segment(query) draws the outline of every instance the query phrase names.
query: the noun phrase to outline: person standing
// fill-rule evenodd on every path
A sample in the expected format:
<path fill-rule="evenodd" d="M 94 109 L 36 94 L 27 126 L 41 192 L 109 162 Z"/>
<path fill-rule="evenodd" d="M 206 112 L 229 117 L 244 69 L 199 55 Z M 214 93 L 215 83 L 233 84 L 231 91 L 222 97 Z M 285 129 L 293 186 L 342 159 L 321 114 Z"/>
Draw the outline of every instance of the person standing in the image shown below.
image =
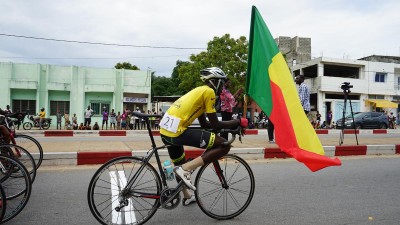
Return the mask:
<path fill-rule="evenodd" d="M 40 112 L 39 115 L 39 128 L 42 129 L 42 123 L 46 116 L 46 113 L 44 108 L 42 107 Z"/>
<path fill-rule="evenodd" d="M 61 130 L 62 126 L 61 124 L 62 116 L 61 112 L 58 110 L 56 114 L 57 126 L 56 124 L 57 129 L 56 127 L 57 130 Z"/>
<path fill-rule="evenodd" d="M 115 126 L 117 121 L 116 118 L 116 112 L 115 114 L 114 110 L 113 108 L 110 114 L 110 131 L 114 126 L 114 131 L 116 128 Z"/>
<path fill-rule="evenodd" d="M 77 117 L 75 112 L 72 117 L 72 124 L 73 130 L 77 130 L 78 128 Z"/>
<path fill-rule="evenodd" d="M 109 118 L 108 112 L 106 108 L 104 108 L 104 110 L 102 114 L 103 118 L 102 123 L 102 131 L 104 128 L 104 124 L 106 124 L 106 129 L 107 131 L 108 123 L 108 116 Z"/>
<path fill-rule="evenodd" d="M 303 108 L 306 115 L 310 112 L 310 94 L 309 90 L 307 86 L 304 82 L 304 75 L 299 75 L 295 77 L 295 81 L 299 86 L 298 92 L 301 104 Z"/>
<path fill-rule="evenodd" d="M 234 95 L 233 96 L 229 90 L 231 84 L 229 79 L 227 78 L 224 83 L 223 86 L 220 96 L 221 106 L 221 111 L 222 121 L 228 121 L 232 120 L 233 109 L 237 104 L 236 100 L 238 96 L 242 93 L 243 89 L 242 88 L 238 89 Z M 221 136 L 227 140 L 228 138 L 228 134 L 226 133 L 222 133 Z"/>
<path fill-rule="evenodd" d="M 121 115 L 119 111 L 116 117 L 117 125 L 117 129 L 120 130 L 121 130 Z"/>
<path fill-rule="evenodd" d="M 331 127 L 332 119 L 333 117 L 332 112 L 333 111 L 329 110 L 327 115 L 326 124 L 326 125 L 329 129 Z"/>
<path fill-rule="evenodd" d="M 88 106 L 86 111 L 85 112 L 85 117 L 84 126 L 90 126 L 91 122 L 91 118 L 93 115 L 93 110 L 89 107 L 91 106 Z"/>
<path fill-rule="evenodd" d="M 12 112 L 11 108 L 10 110 L 10 105 L 7 105 L 5 110 L 3 111 L 9 114 L 13 113 Z"/>
<path fill-rule="evenodd" d="M 268 134 L 269 143 L 272 144 L 276 143 L 275 142 L 274 137 L 274 125 L 270 119 L 268 118 L 267 126 Z"/>
<path fill-rule="evenodd" d="M 140 128 L 140 118 L 135 116 L 134 116 L 134 120 L 135 122 L 134 127 L 135 131 L 136 129 L 139 130 Z M 136 107 L 135 113 L 136 112 L 141 113 L 140 109 L 138 108 L 140 107 Z"/>
<path fill-rule="evenodd" d="M 127 122 L 127 116 L 126 111 L 123 111 L 123 112 L 121 116 L 121 128 L 122 130 L 126 130 Z"/>

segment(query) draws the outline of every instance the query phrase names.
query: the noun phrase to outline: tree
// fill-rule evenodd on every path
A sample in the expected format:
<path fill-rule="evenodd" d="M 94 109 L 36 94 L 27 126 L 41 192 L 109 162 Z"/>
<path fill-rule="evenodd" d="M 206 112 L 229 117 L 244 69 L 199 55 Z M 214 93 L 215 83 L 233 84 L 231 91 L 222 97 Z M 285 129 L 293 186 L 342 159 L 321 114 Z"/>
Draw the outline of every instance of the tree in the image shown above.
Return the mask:
<path fill-rule="evenodd" d="M 135 65 L 131 65 L 131 63 L 127 62 L 123 62 L 121 63 L 117 63 L 115 66 L 116 69 L 121 69 L 136 70 L 141 70 Z"/>
<path fill-rule="evenodd" d="M 214 37 L 214 39 L 208 43 L 207 51 L 200 52 L 199 54 L 190 56 L 190 62 L 181 64 L 178 70 L 180 81 L 179 88 L 185 92 L 189 91 L 195 87 L 202 85 L 199 75 L 199 70 L 209 67 L 220 67 L 228 76 L 231 81 L 232 91 L 234 91 L 241 87 L 245 87 L 245 74 L 247 67 L 248 40 L 243 36 L 237 39 L 232 39 L 228 33 L 221 37 Z"/>

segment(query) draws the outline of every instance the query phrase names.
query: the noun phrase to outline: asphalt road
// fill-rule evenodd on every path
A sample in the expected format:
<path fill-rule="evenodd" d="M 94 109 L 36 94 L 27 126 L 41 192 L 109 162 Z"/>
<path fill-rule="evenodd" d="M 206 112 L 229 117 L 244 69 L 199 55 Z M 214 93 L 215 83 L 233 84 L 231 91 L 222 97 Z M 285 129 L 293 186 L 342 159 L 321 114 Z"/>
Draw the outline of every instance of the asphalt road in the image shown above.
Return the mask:
<path fill-rule="evenodd" d="M 147 224 L 172 224 L 177 225 L 190 224 L 203 225 L 216 224 L 220 225 L 253 224 L 305 225 L 316 224 L 330 225 L 347 224 L 356 225 L 373 224 L 398 225 L 400 220 L 400 155 L 378 156 L 348 157 L 342 158 L 343 163 L 342 167 L 330 167 L 315 173 L 310 172 L 305 166 L 291 159 L 283 160 L 260 160 L 250 162 L 256 181 L 256 191 L 252 202 L 245 212 L 232 220 L 224 221 L 219 221 L 209 218 L 195 205 L 187 207 L 180 206 L 172 211 L 160 209 Z M 61 224 L 82 225 L 99 224 L 90 213 L 87 202 L 87 188 L 92 175 L 99 166 L 77 166 L 72 167 L 44 167 L 39 170 L 34 185 L 31 198 L 23 212 L 6 224 L 31 225 L 47 224 L 52 225 Z"/>

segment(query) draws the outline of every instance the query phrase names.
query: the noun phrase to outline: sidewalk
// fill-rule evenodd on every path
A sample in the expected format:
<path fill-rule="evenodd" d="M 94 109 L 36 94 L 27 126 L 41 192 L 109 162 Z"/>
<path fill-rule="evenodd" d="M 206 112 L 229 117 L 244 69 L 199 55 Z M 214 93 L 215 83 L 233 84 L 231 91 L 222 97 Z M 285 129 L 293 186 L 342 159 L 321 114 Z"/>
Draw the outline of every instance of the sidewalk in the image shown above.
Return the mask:
<path fill-rule="evenodd" d="M 143 156 L 151 147 L 150 139 L 146 130 L 139 131 L 127 131 L 122 136 L 118 130 L 116 133 L 118 137 L 112 135 L 112 131 L 103 132 L 95 131 L 72 131 L 74 136 L 59 136 L 45 137 L 44 131 L 19 131 L 18 134 L 25 134 L 33 136 L 39 140 L 43 148 L 45 156 L 45 164 L 55 165 L 72 164 L 102 163 L 113 157 L 125 155 L 136 155 Z M 400 153 L 400 139 L 395 137 L 400 137 L 400 131 L 394 130 L 389 130 L 391 134 L 375 134 L 370 130 L 361 130 L 357 136 L 359 145 L 357 145 L 355 134 L 345 134 L 343 146 L 339 146 L 340 130 L 331 130 L 330 135 L 322 134 L 318 135 L 327 156 L 344 155 L 390 154 Z M 239 154 L 244 157 L 253 159 L 262 158 L 287 158 L 288 156 L 281 152 L 276 144 L 269 144 L 267 140 L 268 135 L 266 130 L 258 130 L 252 134 L 246 135 L 242 138 L 243 144 L 236 140 L 233 144 L 231 153 Z M 154 138 L 158 147 L 163 145 L 160 136 L 155 132 Z M 199 154 L 202 153 L 191 147 L 186 147 L 187 155 L 192 153 Z M 167 154 L 166 150 L 161 150 L 160 155 L 166 158 Z"/>

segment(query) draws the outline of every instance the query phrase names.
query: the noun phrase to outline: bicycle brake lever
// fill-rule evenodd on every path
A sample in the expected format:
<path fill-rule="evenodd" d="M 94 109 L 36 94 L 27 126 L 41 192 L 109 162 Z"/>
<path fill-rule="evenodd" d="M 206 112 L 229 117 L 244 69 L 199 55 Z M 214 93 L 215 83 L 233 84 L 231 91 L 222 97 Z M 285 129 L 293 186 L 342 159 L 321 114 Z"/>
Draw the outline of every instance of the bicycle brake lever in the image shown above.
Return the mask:
<path fill-rule="evenodd" d="M 242 139 L 240 134 L 239 136 L 239 140 L 242 145 Z"/>

